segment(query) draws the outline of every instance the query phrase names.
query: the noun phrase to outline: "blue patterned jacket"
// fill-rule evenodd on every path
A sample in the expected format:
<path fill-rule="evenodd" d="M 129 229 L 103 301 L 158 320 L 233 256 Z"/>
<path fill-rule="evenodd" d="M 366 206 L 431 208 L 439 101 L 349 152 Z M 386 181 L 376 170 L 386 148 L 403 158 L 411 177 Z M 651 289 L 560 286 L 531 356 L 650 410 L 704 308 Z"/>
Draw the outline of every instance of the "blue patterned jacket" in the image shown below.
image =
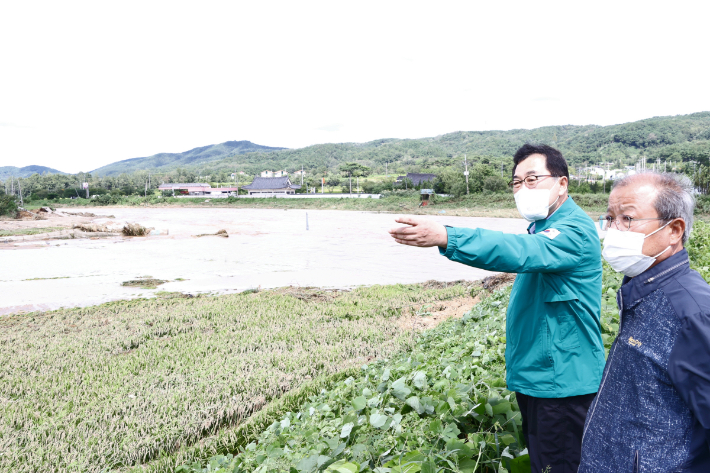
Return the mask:
<path fill-rule="evenodd" d="M 598 394 L 590 407 L 585 424 L 579 473 L 659 472 L 710 472 L 710 287 L 696 271 L 690 270 L 687 251 L 683 250 L 633 279 L 625 278 L 617 296 L 621 319 L 619 334 L 610 351 Z"/>

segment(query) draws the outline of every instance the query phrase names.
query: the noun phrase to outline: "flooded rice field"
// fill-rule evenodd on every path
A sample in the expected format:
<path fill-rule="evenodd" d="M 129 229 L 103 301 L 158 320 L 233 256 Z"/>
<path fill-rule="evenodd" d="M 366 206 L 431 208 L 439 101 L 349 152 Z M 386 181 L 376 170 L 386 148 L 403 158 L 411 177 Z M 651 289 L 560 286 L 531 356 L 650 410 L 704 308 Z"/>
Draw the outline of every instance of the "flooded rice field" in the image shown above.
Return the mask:
<path fill-rule="evenodd" d="M 153 208 L 99 208 L 100 212 L 113 218 L 94 218 L 92 223 L 118 228 L 129 221 L 156 228 L 151 236 L 32 240 L 0 243 L 0 315 L 18 312 L 93 305 L 108 301 L 152 296 L 157 291 L 192 293 L 225 293 L 257 288 L 292 286 L 348 287 L 358 285 L 414 283 L 433 279 L 443 281 L 480 279 L 491 273 L 448 261 L 435 248 L 423 249 L 395 244 L 387 230 L 398 225 L 394 221 L 395 215 L 350 211 L 233 209 Z M 441 216 L 427 217 L 452 226 L 479 227 L 522 234 L 528 224 L 524 220 Z M 168 281 L 154 289 L 122 286 L 123 282 L 147 277 Z M 222 229 L 227 231 L 229 238 L 196 235 L 213 234 Z"/>

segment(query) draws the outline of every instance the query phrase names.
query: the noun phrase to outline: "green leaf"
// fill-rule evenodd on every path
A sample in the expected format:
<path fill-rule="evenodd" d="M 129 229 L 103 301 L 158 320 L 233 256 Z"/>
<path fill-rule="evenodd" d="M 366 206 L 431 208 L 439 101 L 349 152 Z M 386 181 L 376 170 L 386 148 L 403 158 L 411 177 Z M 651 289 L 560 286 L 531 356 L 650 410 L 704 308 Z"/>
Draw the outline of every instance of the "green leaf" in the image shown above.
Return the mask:
<path fill-rule="evenodd" d="M 351 423 L 347 423 L 342 427 L 340 435 L 340 438 L 345 438 L 349 437 L 355 424 Z"/>
<path fill-rule="evenodd" d="M 411 407 L 420 415 L 424 413 L 426 409 L 425 408 L 421 403 L 419 398 L 415 396 L 408 398 L 405 403 L 405 404 L 410 406 Z"/>
<path fill-rule="evenodd" d="M 406 386 L 405 381 L 405 377 L 401 377 L 392 384 L 392 394 L 396 397 L 402 400 L 405 400 L 407 396 L 411 393 L 411 389 Z"/>
<path fill-rule="evenodd" d="M 492 413 L 495 414 L 502 414 L 511 409 L 511 405 L 509 401 L 502 401 L 492 406 Z"/>
<path fill-rule="evenodd" d="M 437 473 L 437 469 L 435 463 L 431 460 L 427 460 L 421 464 L 421 473 Z"/>
<path fill-rule="evenodd" d="M 365 408 L 367 401 L 365 397 L 363 396 L 358 396 L 351 401 L 351 404 L 356 411 L 359 411 Z"/>
<path fill-rule="evenodd" d="M 381 376 L 381 381 L 385 381 L 389 380 L 391 373 L 390 369 L 388 368 L 386 368 Z"/>
<path fill-rule="evenodd" d="M 369 421 L 372 426 L 376 428 L 380 428 L 383 427 L 388 419 L 388 416 L 380 414 L 376 412 L 370 415 L 370 419 Z"/>
<path fill-rule="evenodd" d="M 414 376 L 412 382 L 412 383 L 416 388 L 421 390 L 422 389 L 426 388 L 428 386 L 427 379 L 425 372 L 421 371 L 417 371 Z"/>
<path fill-rule="evenodd" d="M 459 470 L 463 473 L 474 473 L 474 469 L 476 468 L 477 461 L 473 459 L 469 458 L 465 458 L 460 460 L 458 466 Z"/>
<path fill-rule="evenodd" d="M 340 460 L 330 465 L 324 472 L 339 473 L 358 473 L 360 469 L 359 464 L 351 462 L 344 460 Z"/>
<path fill-rule="evenodd" d="M 417 450 L 415 450 L 405 454 L 401 457 L 394 458 L 385 464 L 384 466 L 393 468 L 392 471 L 412 473 L 419 472 L 421 469 L 421 464 L 426 458 L 422 453 Z"/>
<path fill-rule="evenodd" d="M 531 473 L 531 467 L 529 455 L 525 454 L 527 455 L 522 455 L 514 459 L 507 462 L 507 468 L 510 473 Z"/>
<path fill-rule="evenodd" d="M 458 438 L 460 431 L 457 426 L 453 423 L 448 423 L 445 428 L 441 435 L 444 440 L 448 442 L 450 440 Z"/>
<path fill-rule="evenodd" d="M 442 433 L 443 431 L 443 425 L 441 420 L 439 419 L 435 419 L 429 423 L 429 429 L 433 434 L 437 435 Z"/>
<path fill-rule="evenodd" d="M 317 467 L 318 463 L 318 455 L 311 455 L 300 460 L 296 465 L 296 469 L 300 472 L 311 472 Z"/>

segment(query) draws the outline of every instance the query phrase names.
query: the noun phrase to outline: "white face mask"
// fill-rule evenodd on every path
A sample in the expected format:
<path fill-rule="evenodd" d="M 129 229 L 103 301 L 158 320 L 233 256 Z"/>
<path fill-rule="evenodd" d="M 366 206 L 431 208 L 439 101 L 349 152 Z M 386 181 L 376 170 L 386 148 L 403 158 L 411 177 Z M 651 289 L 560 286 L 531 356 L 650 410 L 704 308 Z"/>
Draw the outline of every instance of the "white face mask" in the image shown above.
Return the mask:
<path fill-rule="evenodd" d="M 549 209 L 556 204 L 559 199 L 559 195 L 552 204 L 548 204 L 551 192 L 554 186 L 550 189 L 530 189 L 523 183 L 521 188 L 514 196 L 518 211 L 523 218 L 529 222 L 533 222 L 538 220 L 542 220 L 548 217 Z M 557 183 L 559 183 L 559 178 L 557 178 Z"/>
<path fill-rule="evenodd" d="M 658 257 L 670 248 L 670 245 L 660 253 L 652 257 L 643 254 L 642 249 L 644 240 L 667 226 L 669 222 L 648 235 L 639 232 L 627 231 L 621 231 L 613 228 L 609 229 L 604 240 L 604 247 L 602 255 L 615 271 L 623 273 L 624 275 L 632 278 L 642 273 L 652 265 Z"/>

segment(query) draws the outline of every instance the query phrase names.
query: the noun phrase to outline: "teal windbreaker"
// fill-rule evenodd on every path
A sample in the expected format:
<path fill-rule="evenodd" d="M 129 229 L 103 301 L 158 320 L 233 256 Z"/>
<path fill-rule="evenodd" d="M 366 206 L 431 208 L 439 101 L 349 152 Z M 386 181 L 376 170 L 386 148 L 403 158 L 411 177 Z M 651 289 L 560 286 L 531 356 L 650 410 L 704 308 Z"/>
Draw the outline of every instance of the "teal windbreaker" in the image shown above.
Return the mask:
<path fill-rule="evenodd" d="M 570 197 L 548 219 L 535 222 L 535 234 L 508 234 L 492 230 L 447 227 L 448 245 L 445 251 L 440 248 L 440 252 L 451 260 L 475 267 L 498 272 L 519 273 L 514 283 L 507 312 L 506 331 L 506 361 L 508 389 L 538 398 L 557 398 L 588 394 L 597 392 L 605 363 L 604 348 L 601 336 L 600 324 L 602 269 L 599 238 L 594 223 Z"/>

